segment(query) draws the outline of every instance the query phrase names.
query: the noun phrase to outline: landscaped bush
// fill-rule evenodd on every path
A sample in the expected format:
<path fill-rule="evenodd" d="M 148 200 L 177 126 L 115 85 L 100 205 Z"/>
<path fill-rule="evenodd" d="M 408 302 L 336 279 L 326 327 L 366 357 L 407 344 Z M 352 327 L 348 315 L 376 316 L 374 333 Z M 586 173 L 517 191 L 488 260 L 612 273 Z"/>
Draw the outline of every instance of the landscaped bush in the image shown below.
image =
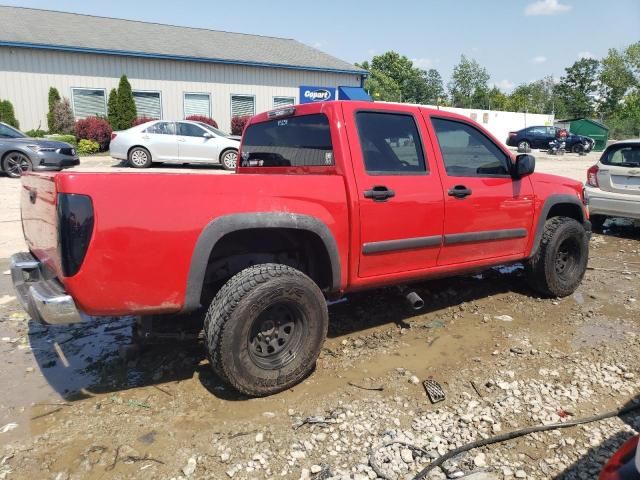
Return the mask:
<path fill-rule="evenodd" d="M 219 128 L 217 122 L 213 119 L 209 117 L 201 115 L 190 115 L 185 118 L 185 120 L 195 121 L 205 123 L 215 128 Z"/>
<path fill-rule="evenodd" d="M 53 123 L 55 126 L 55 133 L 70 135 L 74 133 L 75 121 L 74 116 L 69 99 L 65 98 L 54 103 L 52 113 Z"/>
<path fill-rule="evenodd" d="M 79 155 L 88 155 L 96 153 L 100 150 L 100 146 L 96 141 L 85 139 L 79 141 L 77 147 L 77 151 Z"/>
<path fill-rule="evenodd" d="M 101 151 L 107 150 L 110 142 L 112 130 L 107 120 L 102 118 L 94 117 L 89 117 L 77 121 L 75 127 L 75 132 L 79 141 L 85 139 L 97 142 Z"/>
<path fill-rule="evenodd" d="M 39 129 L 34 129 L 24 132 L 28 137 L 35 138 L 40 138 L 44 137 L 47 133 L 47 132 L 38 128 Z"/>
<path fill-rule="evenodd" d="M 55 124 L 54 112 L 54 108 L 57 103 L 61 101 L 60 95 L 58 91 L 55 87 L 50 87 L 48 95 L 48 107 L 47 120 L 49 131 L 53 132 L 57 132 L 57 127 Z"/>
<path fill-rule="evenodd" d="M 115 112 L 113 112 L 115 117 L 112 122 L 113 129 L 118 130 L 125 130 L 131 127 L 133 122 L 137 117 L 137 111 L 132 92 L 131 86 L 126 76 L 127 75 L 122 75 L 118 86 L 116 99 L 114 103 Z M 110 120 L 112 120 L 110 115 Z"/>
<path fill-rule="evenodd" d="M 12 104 L 9 100 L 0 100 L 0 122 L 3 122 L 15 128 L 19 129 L 19 123 L 15 116 L 14 108 Z"/>
<path fill-rule="evenodd" d="M 132 126 L 136 126 L 141 124 L 156 120 L 156 119 L 148 117 L 138 117 L 133 121 Z"/>
<path fill-rule="evenodd" d="M 247 122 L 252 116 L 236 116 L 231 119 L 231 135 L 242 135 Z"/>
<path fill-rule="evenodd" d="M 64 142 L 75 146 L 77 143 L 77 141 L 74 135 L 73 135 L 51 134 L 53 135 L 46 135 L 45 139 L 46 138 L 51 140 Z"/>

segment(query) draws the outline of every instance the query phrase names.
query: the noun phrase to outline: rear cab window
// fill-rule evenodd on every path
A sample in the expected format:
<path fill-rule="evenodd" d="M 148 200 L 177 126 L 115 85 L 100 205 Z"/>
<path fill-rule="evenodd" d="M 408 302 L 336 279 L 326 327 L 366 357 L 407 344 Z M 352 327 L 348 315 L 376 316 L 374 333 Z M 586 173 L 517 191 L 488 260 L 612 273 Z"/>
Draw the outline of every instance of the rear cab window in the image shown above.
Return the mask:
<path fill-rule="evenodd" d="M 335 165 L 334 155 L 329 120 L 325 114 L 311 114 L 284 118 L 277 118 L 262 122 L 250 124 L 244 132 L 241 151 L 240 167 L 330 167 Z"/>

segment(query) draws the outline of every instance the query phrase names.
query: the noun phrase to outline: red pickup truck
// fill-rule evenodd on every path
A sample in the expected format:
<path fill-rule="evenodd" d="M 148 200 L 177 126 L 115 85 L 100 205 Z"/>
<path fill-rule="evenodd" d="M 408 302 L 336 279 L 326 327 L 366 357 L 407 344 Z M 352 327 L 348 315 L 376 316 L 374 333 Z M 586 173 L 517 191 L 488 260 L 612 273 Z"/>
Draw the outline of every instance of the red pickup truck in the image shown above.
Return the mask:
<path fill-rule="evenodd" d="M 250 395 L 266 395 L 291 387 L 311 371 L 325 339 L 328 323 L 327 302 L 347 292 L 458 274 L 514 262 L 524 262 L 531 285 L 540 295 L 567 296 L 578 287 L 586 268 L 590 227 L 581 184 L 563 177 L 533 173 L 535 159 L 528 154 L 515 157 L 478 124 L 460 115 L 411 105 L 340 101 L 293 106 L 259 114 L 251 119 L 244 132 L 236 175 L 225 176 L 195 173 L 89 173 L 27 174 L 23 179 L 21 196 L 24 234 L 30 251 L 14 255 L 12 265 L 13 282 L 24 306 L 33 318 L 49 324 L 79 321 L 87 315 L 172 315 L 202 312 L 207 350 L 213 370 L 236 389 Z M 408 292 L 416 305 L 420 303 L 416 293 Z"/>

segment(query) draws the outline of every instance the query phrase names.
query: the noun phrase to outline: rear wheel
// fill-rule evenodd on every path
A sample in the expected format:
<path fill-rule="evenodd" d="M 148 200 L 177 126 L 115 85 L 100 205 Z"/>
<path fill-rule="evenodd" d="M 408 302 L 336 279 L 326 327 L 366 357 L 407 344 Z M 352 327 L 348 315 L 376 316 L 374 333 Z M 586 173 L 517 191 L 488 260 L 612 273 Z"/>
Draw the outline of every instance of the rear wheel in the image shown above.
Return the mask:
<path fill-rule="evenodd" d="M 580 154 L 584 151 L 584 147 L 579 143 L 575 144 L 571 147 L 571 149 L 572 153 L 579 154 Z"/>
<path fill-rule="evenodd" d="M 236 168 L 238 153 L 236 150 L 227 150 L 222 153 L 221 159 L 221 163 L 225 170 L 235 170 Z"/>
<path fill-rule="evenodd" d="M 217 375 L 240 392 L 252 396 L 265 396 L 290 388 L 306 377 L 314 367 L 327 333 L 328 317 L 326 302 L 318 286 L 305 274 L 288 266 L 277 264 L 263 264 L 250 267 L 233 276 L 222 288 L 211 303 L 205 319 L 205 340 L 210 364 Z"/>
<path fill-rule="evenodd" d="M 130 167 L 137 168 L 147 168 L 151 166 L 152 162 L 152 158 L 150 152 L 146 149 L 142 147 L 133 147 L 129 152 L 128 159 Z"/>
<path fill-rule="evenodd" d="M 537 252 L 525 265 L 525 269 L 528 281 L 531 287 L 542 295 L 552 297 L 563 297 L 572 294 L 577 288 L 585 274 L 588 258 L 588 248 L 589 236 L 582 225 L 574 219 L 566 217 L 553 217 L 546 221 L 543 234 Z"/>
<path fill-rule="evenodd" d="M 518 150 L 518 152 L 522 153 L 526 153 L 530 152 L 530 145 L 528 141 L 524 140 L 522 141 L 520 141 L 517 146 Z"/>
<path fill-rule="evenodd" d="M 2 167 L 3 171 L 11 178 L 20 178 L 24 172 L 31 171 L 33 167 L 31 160 L 25 155 L 19 152 L 10 152 L 3 158 Z"/>

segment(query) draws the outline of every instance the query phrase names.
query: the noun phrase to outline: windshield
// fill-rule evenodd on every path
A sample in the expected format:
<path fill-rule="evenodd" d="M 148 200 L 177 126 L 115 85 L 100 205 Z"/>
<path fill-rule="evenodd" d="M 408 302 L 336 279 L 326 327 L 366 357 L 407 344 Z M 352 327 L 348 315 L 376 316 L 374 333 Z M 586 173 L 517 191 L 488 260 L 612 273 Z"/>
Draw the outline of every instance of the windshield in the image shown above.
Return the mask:
<path fill-rule="evenodd" d="M 5 124 L 0 124 L 0 138 L 25 138 L 27 137 L 23 133 L 16 129 Z"/>
<path fill-rule="evenodd" d="M 315 166 L 334 166 L 334 161 L 329 123 L 327 117 L 323 114 L 309 115 L 287 118 L 252 124 L 245 130 L 241 156 L 241 167 Z"/>
<path fill-rule="evenodd" d="M 203 122 L 197 122 L 199 125 L 205 128 L 218 136 L 227 137 L 230 135 L 210 125 Z"/>
<path fill-rule="evenodd" d="M 623 145 L 611 147 L 607 153 L 603 157 L 601 162 L 606 165 L 626 167 L 640 167 L 640 144 L 636 144 L 634 145 Z"/>

